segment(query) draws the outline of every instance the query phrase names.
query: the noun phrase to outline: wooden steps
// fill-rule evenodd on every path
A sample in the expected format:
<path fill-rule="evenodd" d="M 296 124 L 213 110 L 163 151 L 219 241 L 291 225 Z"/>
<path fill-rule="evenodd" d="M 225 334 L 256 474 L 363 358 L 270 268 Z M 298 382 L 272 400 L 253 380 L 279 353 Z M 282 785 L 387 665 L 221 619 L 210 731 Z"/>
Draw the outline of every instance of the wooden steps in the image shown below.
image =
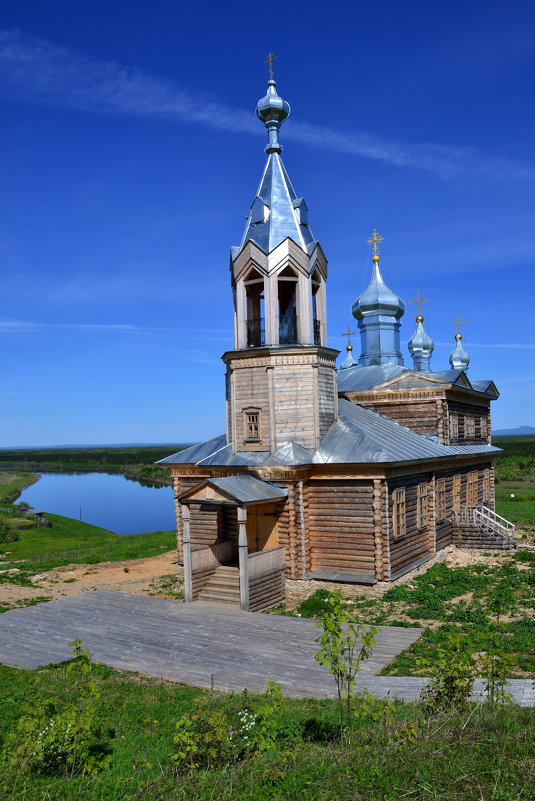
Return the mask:
<path fill-rule="evenodd" d="M 240 608 L 239 568 L 231 566 L 222 566 L 218 567 L 199 593 L 195 603 L 213 603 Z"/>
<path fill-rule="evenodd" d="M 463 522 L 455 525 L 453 531 L 452 542 L 458 547 L 465 548 L 495 550 L 506 550 L 517 547 L 516 540 L 511 537 L 507 537 L 499 531 L 493 529 L 480 523 Z"/>

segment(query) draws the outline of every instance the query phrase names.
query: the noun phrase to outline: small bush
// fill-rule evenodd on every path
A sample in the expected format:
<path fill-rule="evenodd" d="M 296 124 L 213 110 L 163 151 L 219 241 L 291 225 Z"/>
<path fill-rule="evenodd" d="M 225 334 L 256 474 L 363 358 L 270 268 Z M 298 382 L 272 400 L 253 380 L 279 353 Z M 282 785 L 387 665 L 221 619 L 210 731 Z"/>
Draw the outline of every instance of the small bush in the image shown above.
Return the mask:
<path fill-rule="evenodd" d="M 434 675 L 427 686 L 422 690 L 421 699 L 427 712 L 432 713 L 454 709 L 462 709 L 470 697 L 473 686 L 475 673 L 471 658 L 464 644 L 458 636 L 450 636 L 447 647 L 438 649 L 437 658 L 434 667 Z M 430 669 L 429 663 L 420 662 L 420 667 Z"/>
<path fill-rule="evenodd" d="M 8 518 L 0 517 L 0 543 L 9 543 L 14 542 L 20 539 L 20 535 L 17 529 Z"/>
<path fill-rule="evenodd" d="M 303 618 L 324 618 L 331 610 L 331 592 L 326 589 L 318 589 L 298 606 L 297 611 Z"/>

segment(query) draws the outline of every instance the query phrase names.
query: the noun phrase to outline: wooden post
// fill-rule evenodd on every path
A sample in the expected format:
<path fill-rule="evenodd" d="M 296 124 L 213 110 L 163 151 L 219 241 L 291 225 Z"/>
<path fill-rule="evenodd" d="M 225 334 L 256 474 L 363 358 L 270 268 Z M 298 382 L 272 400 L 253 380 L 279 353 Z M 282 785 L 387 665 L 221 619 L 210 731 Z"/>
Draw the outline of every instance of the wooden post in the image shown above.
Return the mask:
<path fill-rule="evenodd" d="M 240 597 L 240 606 L 242 610 L 249 611 L 249 587 L 248 564 L 248 550 L 246 524 L 247 516 L 247 511 L 246 507 L 238 507 L 237 511 L 238 529 L 239 561 Z"/>
<path fill-rule="evenodd" d="M 182 534 L 183 550 L 184 574 L 184 594 L 186 603 L 191 603 L 193 600 L 192 573 L 191 547 L 190 536 L 190 510 L 188 506 L 184 504 L 182 506 L 182 526 L 183 530 Z"/>

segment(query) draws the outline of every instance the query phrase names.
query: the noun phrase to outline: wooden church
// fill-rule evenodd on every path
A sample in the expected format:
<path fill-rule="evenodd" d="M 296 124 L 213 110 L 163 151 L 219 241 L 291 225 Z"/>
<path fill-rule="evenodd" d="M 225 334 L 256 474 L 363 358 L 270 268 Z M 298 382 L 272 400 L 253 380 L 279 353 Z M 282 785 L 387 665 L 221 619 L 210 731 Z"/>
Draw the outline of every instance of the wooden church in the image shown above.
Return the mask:
<path fill-rule="evenodd" d="M 419 304 L 415 332 L 409 343 L 415 369 L 405 367 L 400 348 L 400 322 L 406 306 L 385 284 L 379 267 L 379 235 L 373 233 L 373 275 L 369 286 L 352 306 L 361 337 L 361 355 L 355 362 L 350 342 L 346 359 L 337 372 L 338 351 L 327 347 L 326 283 L 328 262 L 310 227 L 306 202 L 296 194 L 281 158 L 280 127 L 290 110 L 270 79 L 266 96 L 257 104 L 256 113 L 268 130 L 267 161 L 239 246 L 231 249 L 231 277 L 234 301 L 234 348 L 222 356 L 226 369 L 226 433 L 161 460 L 174 479 L 179 558 L 184 563 L 185 599 L 224 602 L 255 612 L 283 602 L 285 579 L 316 579 L 365 584 L 394 580 L 421 564 L 450 543 L 484 547 L 509 547 L 514 541 L 514 527 L 495 514 L 493 459 L 498 450 L 491 445 L 490 403 L 499 395 L 492 380 L 472 381 L 466 376 L 469 360 L 458 332 L 448 371 L 430 371 L 433 342 L 424 330 Z"/>

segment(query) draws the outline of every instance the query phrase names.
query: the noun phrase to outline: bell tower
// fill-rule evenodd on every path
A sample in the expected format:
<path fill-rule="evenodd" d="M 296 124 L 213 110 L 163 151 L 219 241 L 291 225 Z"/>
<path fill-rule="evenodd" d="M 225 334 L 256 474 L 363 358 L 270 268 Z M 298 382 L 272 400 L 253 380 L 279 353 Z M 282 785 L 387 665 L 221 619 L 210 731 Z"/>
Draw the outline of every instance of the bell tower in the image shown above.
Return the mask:
<path fill-rule="evenodd" d="M 270 70 L 267 94 L 257 103 L 256 114 L 268 131 L 267 162 L 256 194 L 247 217 L 245 229 L 240 245 L 231 249 L 230 268 L 234 302 L 234 350 L 226 353 L 222 357 L 227 367 L 227 442 L 233 443 L 235 451 L 274 451 L 291 441 L 313 449 L 337 417 L 336 351 L 326 347 L 327 337 L 325 287 L 327 275 L 327 260 L 309 225 L 307 206 L 303 198 L 297 196 L 281 158 L 280 127 L 290 112 L 290 105 L 279 96 Z"/>

